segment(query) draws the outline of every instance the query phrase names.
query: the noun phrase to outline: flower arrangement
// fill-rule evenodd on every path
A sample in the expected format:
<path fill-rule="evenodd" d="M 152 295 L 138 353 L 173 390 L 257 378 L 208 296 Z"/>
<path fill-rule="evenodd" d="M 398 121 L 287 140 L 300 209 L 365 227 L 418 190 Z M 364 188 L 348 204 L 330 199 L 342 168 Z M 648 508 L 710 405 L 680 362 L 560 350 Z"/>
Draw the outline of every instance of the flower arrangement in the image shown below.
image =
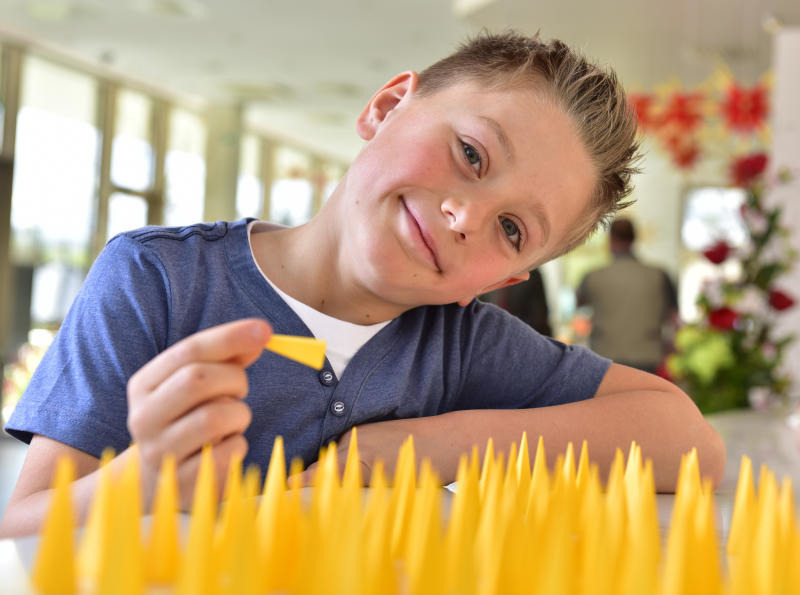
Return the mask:
<path fill-rule="evenodd" d="M 752 406 L 763 407 L 786 400 L 790 379 L 781 369 L 784 351 L 795 338 L 790 335 L 778 337 L 774 328 L 776 316 L 795 305 L 795 298 L 779 283 L 779 277 L 789 269 L 796 255 L 789 242 L 789 232 L 780 222 L 780 207 L 767 205 L 764 200 L 766 155 L 759 153 L 734 159 L 731 169 L 732 183 L 747 190 L 747 198 L 740 211 L 750 239 L 743 249 L 735 250 L 723 241 L 718 241 L 702 252 L 710 262 L 719 265 L 731 258 L 737 258 L 741 264 L 739 276 L 732 279 L 720 276 L 704 285 L 697 303 L 702 314 L 700 322 L 680 327 L 675 336 L 675 352 L 667 359 L 667 369 L 672 378 L 681 383 L 704 412 Z"/>
<path fill-rule="evenodd" d="M 629 101 L 637 115 L 640 131 L 654 139 L 656 143 L 669 157 L 673 165 L 681 171 L 688 172 L 697 166 L 703 158 L 713 154 L 734 138 L 740 143 L 748 138 L 752 146 L 763 146 L 769 133 L 767 121 L 768 111 L 769 76 L 749 87 L 739 84 L 728 71 L 722 69 L 714 74 L 708 82 L 695 89 L 669 88 L 663 86 L 659 92 L 635 92 L 628 95 Z"/>

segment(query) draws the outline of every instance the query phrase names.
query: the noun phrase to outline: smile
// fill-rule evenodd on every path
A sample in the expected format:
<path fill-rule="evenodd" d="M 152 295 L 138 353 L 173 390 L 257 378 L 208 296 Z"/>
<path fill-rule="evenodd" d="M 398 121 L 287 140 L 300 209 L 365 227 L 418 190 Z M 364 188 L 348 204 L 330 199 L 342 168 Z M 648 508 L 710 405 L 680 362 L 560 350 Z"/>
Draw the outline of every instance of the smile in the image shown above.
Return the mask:
<path fill-rule="evenodd" d="M 404 198 L 401 195 L 400 201 L 404 209 L 408 226 L 411 236 L 413 242 L 421 252 L 423 252 L 432 263 L 438 272 L 442 272 L 439 264 L 434 242 L 421 222 L 421 218 L 412 211 L 406 203 Z"/>

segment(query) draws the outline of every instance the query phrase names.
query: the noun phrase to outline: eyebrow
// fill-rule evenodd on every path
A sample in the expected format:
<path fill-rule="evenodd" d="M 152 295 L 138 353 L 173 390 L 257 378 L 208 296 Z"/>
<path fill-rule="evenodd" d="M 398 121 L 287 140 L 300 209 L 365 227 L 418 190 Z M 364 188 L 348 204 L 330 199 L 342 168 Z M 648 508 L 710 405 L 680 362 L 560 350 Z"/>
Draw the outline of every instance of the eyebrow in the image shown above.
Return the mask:
<path fill-rule="evenodd" d="M 515 155 L 509 139 L 504 130 L 498 122 L 491 118 L 484 116 L 479 116 L 481 120 L 488 124 L 495 134 L 501 146 L 504 150 L 509 161 L 513 161 Z"/>

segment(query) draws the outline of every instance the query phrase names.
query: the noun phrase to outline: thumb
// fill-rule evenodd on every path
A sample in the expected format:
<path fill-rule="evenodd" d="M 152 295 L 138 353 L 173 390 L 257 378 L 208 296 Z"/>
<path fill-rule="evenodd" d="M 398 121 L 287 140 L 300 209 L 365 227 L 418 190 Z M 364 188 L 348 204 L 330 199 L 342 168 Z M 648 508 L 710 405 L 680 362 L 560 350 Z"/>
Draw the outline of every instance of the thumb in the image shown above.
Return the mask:
<path fill-rule="evenodd" d="M 257 360 L 263 352 L 267 343 L 273 334 L 272 327 L 263 319 L 250 319 L 240 320 L 230 323 L 231 334 L 225 339 L 231 339 L 239 344 L 235 354 L 229 361 L 234 362 L 244 367 L 248 366 Z"/>

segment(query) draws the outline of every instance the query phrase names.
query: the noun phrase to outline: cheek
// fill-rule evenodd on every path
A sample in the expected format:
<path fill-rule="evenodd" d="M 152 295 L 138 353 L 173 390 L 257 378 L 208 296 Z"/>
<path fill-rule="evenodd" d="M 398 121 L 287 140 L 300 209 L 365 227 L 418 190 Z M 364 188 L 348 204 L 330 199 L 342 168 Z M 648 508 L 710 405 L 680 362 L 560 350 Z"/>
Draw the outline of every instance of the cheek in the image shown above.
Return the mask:
<path fill-rule="evenodd" d="M 446 188 L 448 178 L 452 176 L 452 160 L 448 152 L 448 148 L 445 142 L 418 138 L 406 138 L 395 144 L 381 156 L 381 169 L 375 169 L 376 172 L 383 171 L 389 174 L 389 178 L 395 183 L 401 185 L 418 185 L 431 189 Z"/>
<path fill-rule="evenodd" d="M 500 258 L 489 249 L 476 250 L 465 259 L 465 268 L 460 272 L 461 282 L 462 286 L 473 291 L 477 291 L 504 279 L 508 276 L 507 271 L 507 263 L 504 259 Z"/>

